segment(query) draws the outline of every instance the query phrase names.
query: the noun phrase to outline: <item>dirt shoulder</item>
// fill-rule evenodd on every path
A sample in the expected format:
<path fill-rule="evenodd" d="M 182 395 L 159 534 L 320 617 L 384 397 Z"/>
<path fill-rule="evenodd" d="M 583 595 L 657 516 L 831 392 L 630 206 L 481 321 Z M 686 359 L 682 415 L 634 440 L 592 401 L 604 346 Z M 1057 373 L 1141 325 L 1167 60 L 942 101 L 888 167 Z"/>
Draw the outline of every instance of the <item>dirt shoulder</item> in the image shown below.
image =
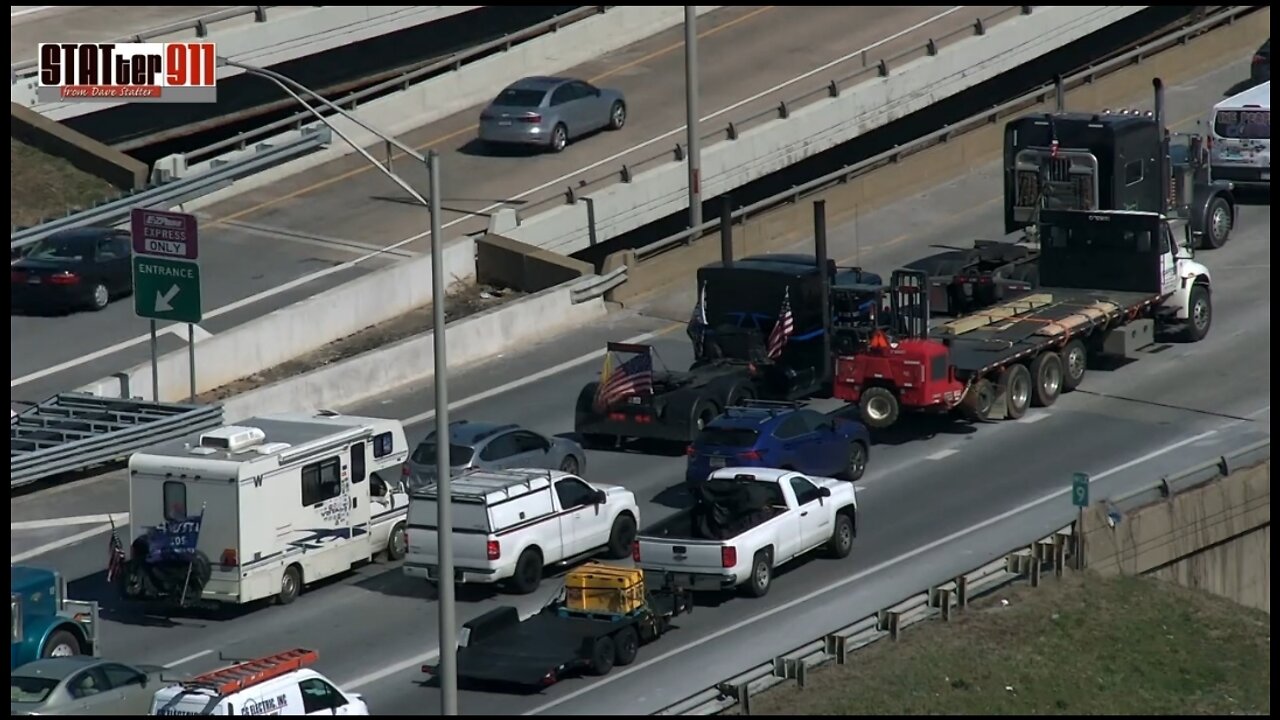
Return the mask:
<path fill-rule="evenodd" d="M 752 698 L 752 715 L 886 715 L 921 714 L 998 715 L 1270 714 L 1270 616 L 1213 595 L 1148 578 L 1102 578 L 1091 573 L 1070 573 L 1036 588 L 1013 586 L 973 604 L 949 623 L 934 620 L 906 629 L 898 642 L 883 640 L 855 653 L 846 666 L 827 665 L 812 672 L 804 689 L 791 682 Z"/>
<path fill-rule="evenodd" d="M 62 217 L 70 209 L 86 209 L 105 199 L 118 196 L 120 191 L 104 180 L 78 169 L 67 160 L 53 156 L 11 138 L 11 225 L 31 226 L 45 218 Z"/>

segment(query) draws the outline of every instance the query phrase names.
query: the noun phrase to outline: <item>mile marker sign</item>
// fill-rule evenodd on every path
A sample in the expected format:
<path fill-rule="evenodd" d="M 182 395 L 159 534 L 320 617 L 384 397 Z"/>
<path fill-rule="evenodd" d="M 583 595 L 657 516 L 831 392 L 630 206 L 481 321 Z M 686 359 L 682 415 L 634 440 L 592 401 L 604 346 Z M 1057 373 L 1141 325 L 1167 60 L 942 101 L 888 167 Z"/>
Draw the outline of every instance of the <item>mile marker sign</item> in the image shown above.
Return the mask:
<path fill-rule="evenodd" d="M 160 210 L 136 208 L 131 211 L 133 254 L 134 313 L 143 318 L 198 324 L 202 319 L 202 304 L 199 264 L 197 220 L 194 215 Z"/>

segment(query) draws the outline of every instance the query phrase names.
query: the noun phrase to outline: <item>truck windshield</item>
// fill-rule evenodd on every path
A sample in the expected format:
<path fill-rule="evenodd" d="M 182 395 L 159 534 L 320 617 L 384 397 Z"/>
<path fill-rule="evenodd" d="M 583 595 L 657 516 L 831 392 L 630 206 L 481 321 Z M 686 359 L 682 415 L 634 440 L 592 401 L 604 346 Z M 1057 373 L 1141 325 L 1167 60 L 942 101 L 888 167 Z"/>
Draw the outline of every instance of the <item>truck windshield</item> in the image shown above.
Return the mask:
<path fill-rule="evenodd" d="M 1269 110 L 1221 110 L 1216 113 L 1214 120 L 1214 131 L 1219 137 L 1233 139 L 1270 140 L 1270 115 Z"/>
<path fill-rule="evenodd" d="M 18 704 L 18 703 L 35 704 L 44 702 L 58 685 L 58 681 L 53 679 L 34 677 L 11 677 L 11 703 Z"/>
<path fill-rule="evenodd" d="M 700 432 L 695 441 L 695 447 L 732 447 L 739 448 L 754 446 L 759 434 L 756 430 L 737 428 L 723 428 L 709 427 Z"/>
<path fill-rule="evenodd" d="M 436 443 L 424 441 L 418 445 L 413 454 L 412 461 L 420 465 L 433 464 L 437 461 Z M 467 464 L 472 458 L 474 451 L 469 447 L 452 444 L 449 447 L 449 459 L 451 466 L 457 467 Z"/>

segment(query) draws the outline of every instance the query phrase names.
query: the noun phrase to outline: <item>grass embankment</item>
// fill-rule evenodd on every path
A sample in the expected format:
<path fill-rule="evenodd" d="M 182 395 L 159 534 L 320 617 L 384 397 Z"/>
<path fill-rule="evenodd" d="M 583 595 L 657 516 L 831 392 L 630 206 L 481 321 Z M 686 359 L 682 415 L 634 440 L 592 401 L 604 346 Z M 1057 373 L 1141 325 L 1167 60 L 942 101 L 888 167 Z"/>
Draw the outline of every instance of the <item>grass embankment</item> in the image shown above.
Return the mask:
<path fill-rule="evenodd" d="M 752 715 L 997 714 L 1088 715 L 1169 714 L 1270 714 L 1270 616 L 1212 595 L 1148 578 L 1102 578 L 1090 573 L 1069 574 L 1060 580 L 1048 580 L 1038 589 L 1021 586 L 1000 591 L 971 605 L 951 622 L 931 621 L 906 629 L 898 642 L 883 640 L 853 654 L 847 666 L 828 665 L 811 673 L 805 690 L 790 682 L 752 699 Z"/>
<path fill-rule="evenodd" d="M 104 199 L 118 196 L 120 191 L 104 180 L 80 170 L 64 159 L 52 156 L 11 138 L 11 225 L 31 226 L 46 218 L 63 216 L 71 208 L 87 208 Z"/>

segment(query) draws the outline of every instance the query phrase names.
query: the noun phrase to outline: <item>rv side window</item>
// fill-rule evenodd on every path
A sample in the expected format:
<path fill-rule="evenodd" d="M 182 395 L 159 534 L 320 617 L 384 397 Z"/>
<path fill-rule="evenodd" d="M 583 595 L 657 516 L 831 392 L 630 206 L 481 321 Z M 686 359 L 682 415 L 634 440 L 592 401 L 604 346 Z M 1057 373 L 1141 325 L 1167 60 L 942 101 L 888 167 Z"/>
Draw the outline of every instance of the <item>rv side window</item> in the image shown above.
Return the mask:
<path fill-rule="evenodd" d="M 375 459 L 383 457 L 392 453 L 394 446 L 392 432 L 386 432 L 375 436 L 373 440 L 374 454 Z"/>
<path fill-rule="evenodd" d="M 166 481 L 163 486 L 164 517 L 168 521 L 180 521 L 187 517 L 187 506 L 186 487 L 184 483 L 177 481 Z"/>
<path fill-rule="evenodd" d="M 350 448 L 351 458 L 351 462 L 352 482 L 357 484 L 364 481 L 366 474 L 366 456 L 365 443 L 354 443 Z"/>
<path fill-rule="evenodd" d="M 302 486 L 302 505 L 311 506 L 320 503 L 337 496 L 341 493 L 340 468 L 340 462 L 338 458 L 332 458 L 305 466 L 301 471 Z"/>
<path fill-rule="evenodd" d="M 1125 175 L 1124 180 L 1126 186 L 1131 186 L 1142 181 L 1143 177 L 1143 161 L 1139 159 L 1126 164 L 1124 170 Z"/>

